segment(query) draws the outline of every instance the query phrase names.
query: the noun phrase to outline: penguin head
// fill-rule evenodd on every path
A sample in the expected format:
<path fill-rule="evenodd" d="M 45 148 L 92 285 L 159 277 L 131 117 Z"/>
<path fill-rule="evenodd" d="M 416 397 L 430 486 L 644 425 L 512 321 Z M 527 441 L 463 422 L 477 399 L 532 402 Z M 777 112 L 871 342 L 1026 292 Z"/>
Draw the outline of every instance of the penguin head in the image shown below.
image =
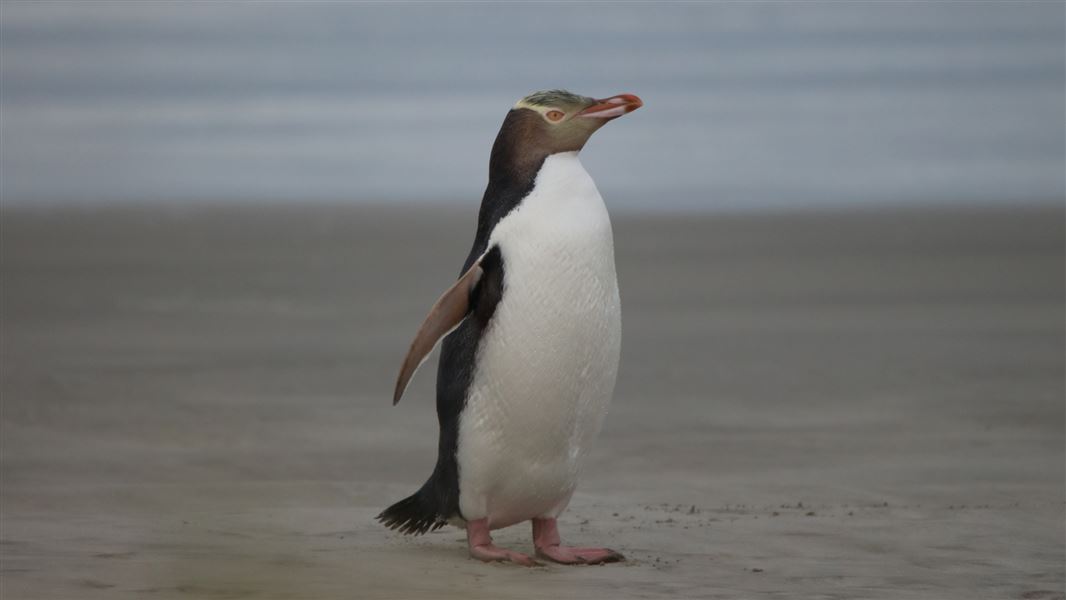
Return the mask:
<path fill-rule="evenodd" d="M 511 111 L 537 124 L 532 128 L 541 143 L 558 152 L 580 150 L 591 135 L 609 121 L 641 107 L 643 103 L 639 97 L 629 94 L 623 94 L 601 99 L 578 95 L 565 90 L 548 90 L 535 92 L 519 100 Z"/>
<path fill-rule="evenodd" d="M 541 162 L 547 156 L 555 153 L 580 151 L 593 133 L 609 121 L 644 106 L 641 98 L 631 94 L 622 94 L 600 99 L 575 94 L 565 90 L 548 90 L 533 93 L 519 100 L 507 115 L 494 145 L 490 170 L 523 170 Z"/>

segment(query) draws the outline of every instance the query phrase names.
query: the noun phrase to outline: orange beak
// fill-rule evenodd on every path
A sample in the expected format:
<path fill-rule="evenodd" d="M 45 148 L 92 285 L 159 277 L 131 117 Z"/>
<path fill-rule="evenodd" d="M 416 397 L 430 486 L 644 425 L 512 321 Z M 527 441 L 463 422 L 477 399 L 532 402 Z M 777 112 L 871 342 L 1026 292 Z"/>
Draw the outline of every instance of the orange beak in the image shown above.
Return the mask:
<path fill-rule="evenodd" d="M 638 96 L 630 94 L 620 94 L 611 97 L 597 100 L 595 104 L 583 110 L 576 115 L 578 117 L 586 117 L 606 119 L 613 119 L 635 110 L 643 106 L 643 102 Z"/>

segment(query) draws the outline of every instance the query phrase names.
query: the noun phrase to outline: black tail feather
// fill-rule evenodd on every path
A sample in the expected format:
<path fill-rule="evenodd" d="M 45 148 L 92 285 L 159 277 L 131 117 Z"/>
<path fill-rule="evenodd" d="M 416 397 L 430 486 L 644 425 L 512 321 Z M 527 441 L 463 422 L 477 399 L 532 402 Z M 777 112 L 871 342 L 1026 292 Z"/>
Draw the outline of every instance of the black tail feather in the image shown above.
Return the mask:
<path fill-rule="evenodd" d="M 447 520 L 440 515 L 436 504 L 423 489 L 385 509 L 375 518 L 392 530 L 397 530 L 404 534 L 420 535 L 438 529 L 447 524 Z"/>

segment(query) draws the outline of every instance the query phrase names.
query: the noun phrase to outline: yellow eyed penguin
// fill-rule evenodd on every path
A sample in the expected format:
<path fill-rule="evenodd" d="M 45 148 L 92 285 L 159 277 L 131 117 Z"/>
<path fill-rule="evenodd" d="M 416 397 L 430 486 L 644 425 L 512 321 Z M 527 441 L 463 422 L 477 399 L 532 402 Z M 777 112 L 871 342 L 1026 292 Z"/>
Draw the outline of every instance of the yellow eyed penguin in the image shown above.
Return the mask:
<path fill-rule="evenodd" d="M 384 525 L 408 534 L 421 534 L 449 523 L 466 528 L 470 555 L 481 560 L 536 564 L 532 557 L 494 545 L 489 531 L 530 520 L 536 557 L 567 564 L 592 564 L 623 560 L 622 554 L 606 549 L 562 546 L 555 519 L 566 508 L 575 489 L 580 465 L 604 421 L 615 383 L 621 340 L 620 313 L 611 224 L 603 200 L 577 156 L 589 137 L 605 123 L 643 106 L 640 98 L 626 93 L 599 100 L 560 90 L 536 92 L 520 100 L 506 116 L 491 152 L 488 185 L 481 204 L 475 239 L 458 281 L 436 301 L 418 332 L 403 363 L 395 389 L 394 404 L 399 401 L 412 375 L 443 336 L 436 397 L 440 430 L 438 456 L 433 473 L 419 491 L 389 507 L 377 517 Z"/>

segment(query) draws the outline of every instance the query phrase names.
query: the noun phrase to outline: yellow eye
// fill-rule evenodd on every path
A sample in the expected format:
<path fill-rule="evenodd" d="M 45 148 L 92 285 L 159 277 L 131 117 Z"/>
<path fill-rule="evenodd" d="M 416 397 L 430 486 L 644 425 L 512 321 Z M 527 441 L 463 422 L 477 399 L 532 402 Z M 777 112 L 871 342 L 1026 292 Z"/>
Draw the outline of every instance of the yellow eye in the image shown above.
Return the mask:
<path fill-rule="evenodd" d="M 546 117 L 553 122 L 557 122 L 561 120 L 565 116 L 563 112 L 556 110 L 551 110 L 546 113 Z"/>

